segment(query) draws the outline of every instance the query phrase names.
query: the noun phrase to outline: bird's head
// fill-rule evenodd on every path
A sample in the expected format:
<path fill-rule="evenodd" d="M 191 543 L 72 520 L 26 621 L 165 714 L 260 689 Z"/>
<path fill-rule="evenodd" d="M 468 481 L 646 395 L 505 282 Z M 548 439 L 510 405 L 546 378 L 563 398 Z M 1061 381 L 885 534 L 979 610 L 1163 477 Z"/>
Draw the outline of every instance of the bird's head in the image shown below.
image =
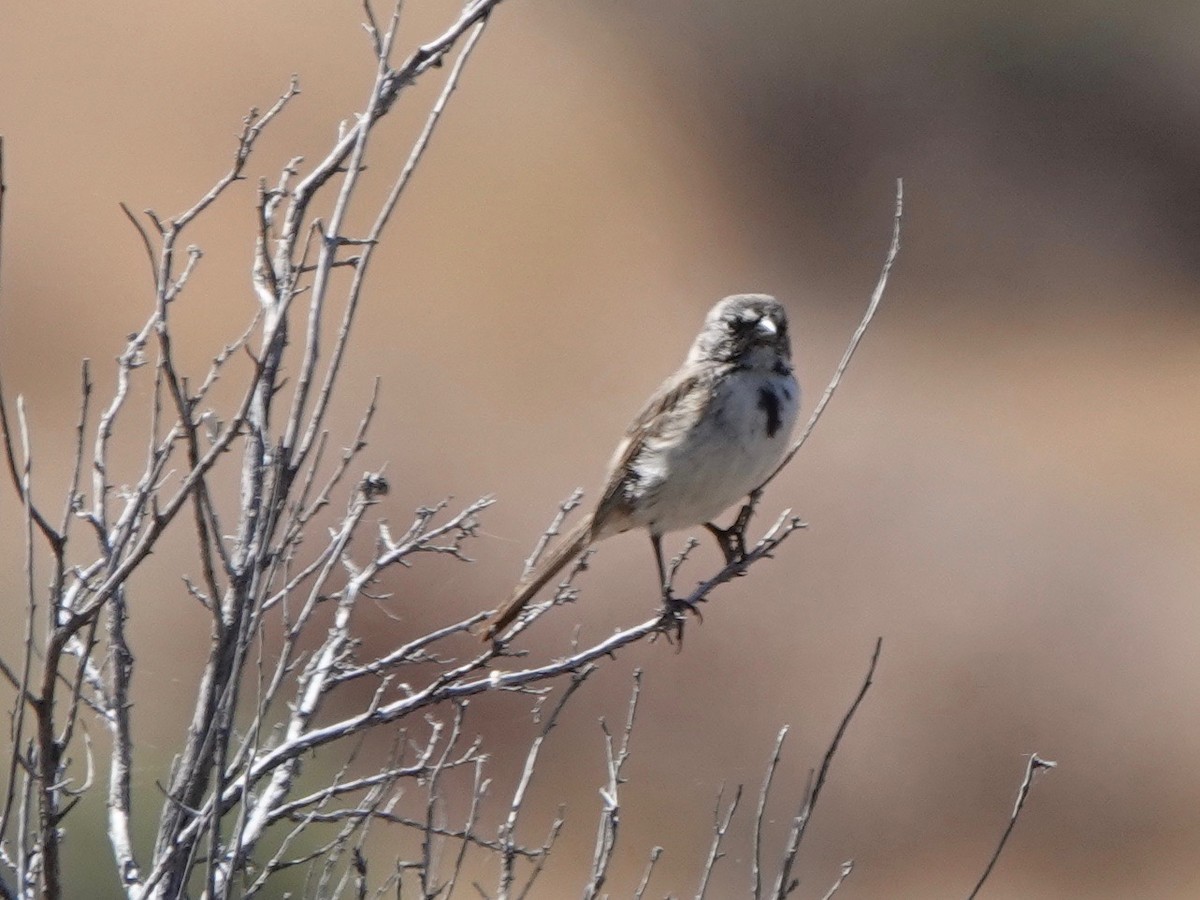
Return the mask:
<path fill-rule="evenodd" d="M 694 343 L 689 357 L 692 362 L 710 361 L 751 366 L 764 365 L 769 368 L 777 360 L 788 361 L 792 357 L 786 311 L 774 297 L 762 294 L 741 294 L 727 297 L 716 304 L 707 315 L 704 326 Z"/>

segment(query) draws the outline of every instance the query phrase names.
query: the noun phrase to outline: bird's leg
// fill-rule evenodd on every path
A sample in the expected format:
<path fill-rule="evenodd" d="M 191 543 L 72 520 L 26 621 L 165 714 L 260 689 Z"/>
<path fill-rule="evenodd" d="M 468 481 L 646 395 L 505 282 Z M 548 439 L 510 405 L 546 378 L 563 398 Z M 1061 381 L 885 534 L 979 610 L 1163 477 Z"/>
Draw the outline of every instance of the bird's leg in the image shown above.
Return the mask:
<path fill-rule="evenodd" d="M 670 580 L 664 560 L 661 544 L 661 536 L 651 532 L 650 536 L 654 552 L 660 580 L 663 603 L 663 620 L 674 623 L 676 630 L 676 636 L 681 642 L 684 617 L 684 611 L 690 611 L 702 622 L 702 617 L 696 604 L 684 598 L 678 597 L 672 593 Z"/>
<path fill-rule="evenodd" d="M 659 583 L 664 606 L 671 606 L 673 599 L 670 582 L 667 575 L 661 546 L 661 536 L 651 532 L 650 537 L 655 557 L 659 578 Z"/>

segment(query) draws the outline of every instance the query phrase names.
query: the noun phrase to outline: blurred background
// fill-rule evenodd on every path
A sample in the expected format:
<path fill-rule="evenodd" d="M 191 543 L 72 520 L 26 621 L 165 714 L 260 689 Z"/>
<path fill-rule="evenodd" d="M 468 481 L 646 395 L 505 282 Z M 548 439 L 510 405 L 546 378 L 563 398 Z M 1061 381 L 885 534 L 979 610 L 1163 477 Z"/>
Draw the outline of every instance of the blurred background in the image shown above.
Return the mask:
<path fill-rule="evenodd" d="M 376 260 L 332 443 L 346 442 L 377 374 L 383 396 L 364 466 L 386 465 L 394 489 L 380 512 L 400 525 L 420 503 L 496 493 L 469 566 L 434 559 L 388 582 L 395 595 L 364 629 L 384 648 L 420 628 L 499 603 L 559 501 L 577 485 L 594 489 L 627 418 L 681 359 L 709 305 L 728 292 L 770 291 L 790 309 L 807 413 L 821 393 L 874 285 L 890 233 L 895 177 L 906 179 L 905 241 L 883 308 L 812 442 L 765 497 L 764 519 L 790 506 L 810 524 L 774 559 L 716 594 L 679 655 L 662 642 L 625 651 L 580 692 L 555 737 L 526 824 L 540 837 L 561 800 L 569 822 L 538 897 L 572 896 L 589 863 L 604 768 L 599 716 L 623 717 L 633 667 L 644 669 L 643 704 L 632 747 L 612 896 L 631 895 L 651 846 L 666 848 L 649 893 L 691 895 L 708 843 L 715 795 L 722 782 L 756 791 L 778 727 L 791 724 L 768 821 L 768 848 L 780 847 L 804 786 L 862 679 L 875 637 L 885 640 L 876 683 L 845 739 L 801 856 L 802 897 L 821 897 L 846 858 L 857 864 L 839 897 L 965 897 L 996 845 L 1030 751 L 1061 764 L 1039 782 L 985 895 L 994 898 L 1200 897 L 1200 301 L 1200 5 L 1107 3 L 655 0 L 510 0 L 495 16 Z M 0 360 L 9 396 L 24 395 L 38 453 L 37 490 L 57 509 L 77 410 L 79 358 L 92 357 L 99 398 L 112 387 L 114 357 L 151 308 L 146 258 L 117 201 L 171 215 L 189 205 L 226 169 L 244 111 L 269 105 L 295 71 L 304 91 L 267 137 L 245 183 L 189 235 L 207 254 L 176 314 L 176 337 L 196 373 L 250 316 L 254 184 L 297 153 L 315 157 L 365 98 L 373 69 L 358 7 L 298 2 L 172 6 L 137 0 L 120 5 L 0 6 L 0 120 L 8 185 L 0 308 Z M 151 822 L 208 638 L 204 618 L 179 585 L 195 564 L 183 541 L 155 559 L 163 580 L 134 601 L 143 814 Z M 589 638 L 643 619 L 655 603 L 649 542 L 630 535 L 604 544 L 584 582 L 583 598 L 526 633 L 536 659 L 564 653 L 576 625 Z M 474 727 L 491 736 L 496 784 L 510 786 L 531 730 L 527 702 L 511 698 L 480 708 Z M 11 654 L 19 641 L 22 545 L 14 496 L 0 491 L 0 587 Z M 407 94 L 374 148 L 380 186 L 397 169 L 437 84 Z M 744 897 L 748 878 L 748 801 L 730 836 L 711 897 Z M 426 1 L 406 5 L 405 49 L 438 34 L 456 8 Z M 100 828 L 72 833 L 71 863 L 107 873 Z M 700 579 L 717 565 L 707 544 L 683 575 Z"/>

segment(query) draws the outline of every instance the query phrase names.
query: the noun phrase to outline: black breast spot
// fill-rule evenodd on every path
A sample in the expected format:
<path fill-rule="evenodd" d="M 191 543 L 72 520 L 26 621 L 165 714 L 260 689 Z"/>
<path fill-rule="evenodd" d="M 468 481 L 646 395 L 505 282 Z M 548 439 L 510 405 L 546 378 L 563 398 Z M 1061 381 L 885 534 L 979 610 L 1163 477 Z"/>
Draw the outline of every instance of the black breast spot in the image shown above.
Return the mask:
<path fill-rule="evenodd" d="M 760 388 L 757 406 L 766 414 L 766 428 L 768 437 L 773 438 L 781 427 L 781 411 L 779 398 L 771 388 L 767 387 Z"/>

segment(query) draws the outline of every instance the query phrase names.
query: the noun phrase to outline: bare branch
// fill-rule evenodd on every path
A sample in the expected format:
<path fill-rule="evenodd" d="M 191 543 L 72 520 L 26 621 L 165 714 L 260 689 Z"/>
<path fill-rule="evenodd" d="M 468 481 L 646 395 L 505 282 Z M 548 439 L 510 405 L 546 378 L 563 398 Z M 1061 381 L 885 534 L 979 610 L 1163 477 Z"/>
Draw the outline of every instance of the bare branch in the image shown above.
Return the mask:
<path fill-rule="evenodd" d="M 774 471 L 759 487 L 759 491 L 772 481 L 784 467 L 788 465 L 808 439 L 837 388 L 852 358 L 871 323 L 882 300 L 893 265 L 899 253 L 903 205 L 903 179 L 897 179 L 892 237 L 879 278 L 866 310 L 847 347 L 827 387 L 800 436 L 794 443 Z"/>
<path fill-rule="evenodd" d="M 1052 769 L 1058 766 L 1056 762 L 1041 758 L 1034 752 L 1029 758 L 1010 819 L 984 871 L 968 897 L 968 900 L 974 900 L 990 875 L 1004 847 L 1012 833 L 1031 789 L 1036 773 L 1042 770 Z"/>
<path fill-rule="evenodd" d="M 604 733 L 608 775 L 608 783 L 600 792 L 603 805 L 596 841 L 591 877 L 583 892 L 585 900 L 595 898 L 603 887 L 616 845 L 619 821 L 619 790 L 624 781 L 622 769 L 629 756 L 629 745 L 634 725 L 641 688 L 641 669 L 635 669 L 633 677 L 634 681 L 624 728 L 619 747 L 615 745 L 614 738 L 605 721 L 601 718 L 601 727 Z"/>
<path fill-rule="evenodd" d="M 27 455 L 18 487 L 24 503 L 24 527 L 25 548 L 24 567 L 26 594 L 26 609 L 21 674 L 16 682 L 17 698 L 11 731 L 12 745 L 6 783 L 6 795 L 3 809 L 0 813 L 0 846 L 3 845 L 18 787 L 17 770 L 22 761 L 26 743 L 25 724 L 27 709 L 31 707 L 35 716 L 41 717 L 46 714 L 31 691 L 34 654 L 35 628 L 38 616 L 34 574 L 34 561 L 32 504 L 29 495 L 29 469 L 31 461 Z M 18 398 L 18 409 L 23 422 L 23 401 Z M 0 185 L 3 185 L 3 171 L 0 167 Z M 18 833 L 23 835 L 24 827 L 18 827 Z"/>
<path fill-rule="evenodd" d="M 455 62 L 404 165 L 363 244 L 363 252 L 355 269 L 341 326 L 333 347 L 325 378 L 306 432 L 290 461 L 293 466 L 298 465 L 307 454 L 324 418 L 343 359 L 362 288 L 374 250 L 402 194 L 409 183 L 424 153 L 466 65 L 487 23 L 486 9 L 473 24 L 473 28 Z M 333 263 L 333 256 L 323 249 L 314 280 L 314 303 L 328 276 L 327 269 Z M 291 421 L 298 423 L 306 396 L 302 379 Z M 336 206 L 329 225 L 331 233 L 339 234 L 340 208 Z M 351 163 L 351 171 L 356 171 L 363 152 L 361 141 L 355 148 Z M 384 82 L 380 82 L 373 102 L 386 106 Z M 344 197 L 348 199 L 352 181 L 349 173 L 338 202 Z M 293 432 L 289 424 L 284 446 L 293 447 Z M 394 31 L 390 29 L 387 47 Z M 391 73 L 384 73 L 381 77 L 388 78 Z M 476 2 L 481 6 L 492 4 Z M 369 106 L 367 117 L 372 114 Z"/>
<path fill-rule="evenodd" d="M 834 757 L 841 741 L 872 683 L 882 647 L 882 637 L 876 643 L 863 684 L 842 720 L 826 752 L 811 789 L 807 791 L 805 801 L 795 819 L 784 854 L 781 869 L 772 895 L 775 900 L 784 900 L 799 884 L 793 880 L 792 872 L 802 839 L 829 772 Z"/>
<path fill-rule="evenodd" d="M 120 202 L 119 207 L 130 222 L 139 236 L 147 255 L 151 271 L 151 277 L 157 280 L 158 262 L 151 240 L 144 227 L 138 220 L 135 215 L 126 203 Z"/>
<path fill-rule="evenodd" d="M 696 900 L 702 900 L 706 893 L 711 875 L 717 861 L 724 855 L 720 851 L 720 847 L 741 799 L 743 787 L 739 784 L 723 816 L 720 809 L 724 791 L 724 785 L 718 793 L 714 814 L 713 837 L 708 856 L 703 869 L 699 886 L 696 895 Z"/>
<path fill-rule="evenodd" d="M 522 578 L 527 577 L 532 571 L 551 541 L 560 534 L 563 525 L 568 515 L 581 503 L 584 491 L 580 488 L 576 488 L 569 497 L 560 504 L 559 509 L 549 525 L 542 534 L 536 543 L 531 553 L 524 563 Z"/>
<path fill-rule="evenodd" d="M 452 897 L 458 880 L 461 874 L 467 851 L 471 844 L 480 840 L 474 833 L 478 818 L 480 805 L 487 792 L 489 782 L 483 778 L 482 771 L 483 760 L 476 757 L 470 805 L 464 827 L 461 833 L 461 841 L 451 874 L 444 891 L 446 897 Z"/>
<path fill-rule="evenodd" d="M 516 896 L 516 900 L 526 900 L 533 887 L 543 870 L 565 822 L 565 808 L 561 805 L 554 820 L 550 826 L 546 837 L 539 848 L 532 852 L 533 866 L 524 886 Z"/>
<path fill-rule="evenodd" d="M 0 437 L 3 441 L 5 456 L 13 485 L 28 508 L 28 514 L 51 547 L 56 549 L 60 548 L 62 538 L 53 528 L 48 521 L 26 495 L 27 485 L 23 476 L 23 467 L 18 461 L 13 442 L 14 432 L 10 424 L 2 381 L 0 381 Z"/>
<path fill-rule="evenodd" d="M 288 86 L 265 113 L 259 114 L 258 109 L 251 109 L 243 119 L 243 127 L 239 136 L 232 166 L 213 186 L 206 194 L 189 209 L 177 216 L 170 227 L 176 233 L 183 229 L 196 217 L 213 204 L 230 185 L 242 178 L 242 173 L 257 140 L 263 130 L 284 108 L 290 100 L 300 93 L 298 80 L 294 75 Z"/>
<path fill-rule="evenodd" d="M 766 808 L 772 782 L 780 760 L 782 747 L 789 730 L 789 726 L 784 726 L 779 731 L 761 788 L 754 820 L 753 845 L 751 864 L 752 872 L 751 896 L 757 900 L 761 897 L 762 885 L 762 834 Z"/>
<path fill-rule="evenodd" d="M 84 359 L 81 366 L 80 412 L 76 427 L 75 451 L 70 486 L 65 500 L 59 533 L 66 540 L 71 522 L 82 505 L 79 490 L 80 479 L 82 474 L 83 460 L 86 449 L 86 427 L 93 385 L 91 381 L 89 360 Z"/>
<path fill-rule="evenodd" d="M 853 860 L 848 860 L 842 864 L 841 870 L 838 876 L 827 892 L 823 896 L 822 900 L 830 900 L 838 891 L 847 877 L 852 873 L 854 866 Z"/>
<path fill-rule="evenodd" d="M 517 819 L 521 811 L 527 790 L 532 780 L 541 749 L 550 731 L 554 728 L 563 709 L 575 692 L 594 671 L 595 667 L 590 665 L 581 668 L 574 674 L 555 707 L 545 720 L 542 728 L 531 744 L 522 773 L 512 798 L 508 815 L 499 832 L 503 848 L 498 896 L 504 900 L 510 895 L 514 879 L 514 865 L 516 854 L 515 832 Z"/>
<path fill-rule="evenodd" d="M 663 848 L 657 846 L 652 849 L 649 860 L 642 878 L 637 887 L 634 894 L 634 900 L 642 900 L 646 891 L 655 866 L 658 861 L 661 857 L 663 852 Z"/>

